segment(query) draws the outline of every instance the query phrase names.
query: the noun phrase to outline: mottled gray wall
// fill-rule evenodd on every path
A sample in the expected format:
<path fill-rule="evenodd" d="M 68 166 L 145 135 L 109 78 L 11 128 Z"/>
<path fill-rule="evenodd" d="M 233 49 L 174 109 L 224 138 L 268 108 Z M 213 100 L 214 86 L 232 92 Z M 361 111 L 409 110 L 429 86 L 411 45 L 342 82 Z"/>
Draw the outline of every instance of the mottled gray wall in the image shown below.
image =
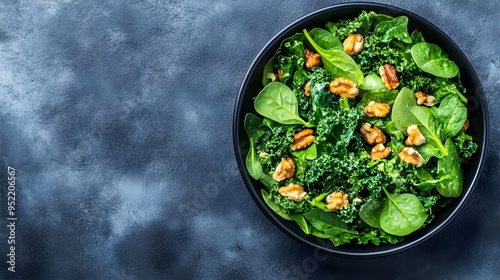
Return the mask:
<path fill-rule="evenodd" d="M 9 1 L 0 1 L 0 178 L 2 182 L 1 218 L 5 216 L 5 186 L 7 165 L 16 167 L 18 189 L 17 262 L 15 275 L 6 271 L 7 233 L 0 229 L 0 275 L 22 279 L 178 279 L 321 279 L 349 279 L 376 275 L 388 275 L 388 279 L 491 279 L 500 274 L 499 208 L 500 115 L 499 111 L 500 35 L 500 5 L 497 0 L 477 1 L 381 1 L 410 10 L 426 18 L 441 28 L 463 49 L 482 81 L 491 113 L 491 150 L 484 173 L 472 198 L 456 220 L 427 244 L 397 255 L 375 260 L 351 260 L 322 256 L 288 238 L 266 219 L 251 200 L 238 173 L 232 145 L 232 116 L 235 99 L 244 74 L 260 49 L 276 32 L 305 14 L 341 1 L 95 1 Z"/>

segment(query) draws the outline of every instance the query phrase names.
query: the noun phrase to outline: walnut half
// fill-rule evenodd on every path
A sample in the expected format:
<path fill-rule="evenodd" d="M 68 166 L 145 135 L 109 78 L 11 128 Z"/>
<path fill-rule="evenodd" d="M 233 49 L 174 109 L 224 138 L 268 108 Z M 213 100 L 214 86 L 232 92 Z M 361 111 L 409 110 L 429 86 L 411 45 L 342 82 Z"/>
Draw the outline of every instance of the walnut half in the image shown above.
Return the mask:
<path fill-rule="evenodd" d="M 390 106 L 389 105 L 385 103 L 381 103 L 373 101 L 370 101 L 366 107 L 364 108 L 364 112 L 366 116 L 371 117 L 386 117 L 390 110 Z"/>
<path fill-rule="evenodd" d="M 353 99 L 354 98 L 358 95 L 359 91 L 360 90 L 356 88 L 356 84 L 352 81 L 348 79 L 343 77 L 340 77 L 335 79 L 330 83 L 329 88 L 332 93 L 339 95 L 342 97 Z"/>
<path fill-rule="evenodd" d="M 273 179 L 277 181 L 281 181 L 285 179 L 292 178 L 294 174 L 295 168 L 295 164 L 292 158 L 282 158 L 282 160 L 278 165 L 273 175 Z"/>
<path fill-rule="evenodd" d="M 296 134 L 293 138 L 293 141 L 291 145 L 291 149 L 294 151 L 302 149 L 308 146 L 313 143 L 315 138 L 312 134 L 313 134 L 313 130 L 311 129 L 304 129 Z"/>
<path fill-rule="evenodd" d="M 384 133 L 380 129 L 376 127 L 371 127 L 373 126 L 369 123 L 365 123 L 360 129 L 360 131 L 364 138 L 367 143 L 371 145 L 374 145 L 382 143 L 383 145 L 386 141 L 386 137 Z"/>
<path fill-rule="evenodd" d="M 278 192 L 282 195 L 287 197 L 288 199 L 299 202 L 303 200 L 303 199 L 307 193 L 304 190 L 302 186 L 292 183 L 291 183 L 287 186 L 283 186 L 278 189 Z"/>
<path fill-rule="evenodd" d="M 423 157 L 414 149 L 410 147 L 404 147 L 402 151 L 397 156 L 401 159 L 399 160 L 406 162 L 406 163 L 416 165 L 416 167 L 421 167 L 425 161 Z"/>
<path fill-rule="evenodd" d="M 339 210 L 343 206 L 348 206 L 349 204 L 348 195 L 343 192 L 341 189 L 340 191 L 329 194 L 326 198 L 327 208 L 330 210 Z"/>
<path fill-rule="evenodd" d="M 412 125 L 407 128 L 407 130 L 408 138 L 406 139 L 405 144 L 410 145 L 418 146 L 423 144 L 426 143 L 426 139 L 425 138 L 420 131 L 417 125 Z"/>
<path fill-rule="evenodd" d="M 384 144 L 381 143 L 376 145 L 371 149 L 370 156 L 371 160 L 375 160 L 387 158 L 391 152 L 391 150 L 389 147 L 385 147 Z"/>
<path fill-rule="evenodd" d="M 318 67 L 322 65 L 322 63 L 321 56 L 307 49 L 305 49 L 304 52 L 305 64 L 306 68 L 311 69 L 309 68 Z"/>
<path fill-rule="evenodd" d="M 360 34 L 351 34 L 344 40 L 343 45 L 344 52 L 351 56 L 358 53 L 362 50 L 364 43 L 364 37 Z"/>
<path fill-rule="evenodd" d="M 380 75 L 385 86 L 387 90 L 391 90 L 396 88 L 399 84 L 399 79 L 398 79 L 395 67 L 388 64 L 384 64 L 386 65 L 380 67 L 379 70 Z"/>

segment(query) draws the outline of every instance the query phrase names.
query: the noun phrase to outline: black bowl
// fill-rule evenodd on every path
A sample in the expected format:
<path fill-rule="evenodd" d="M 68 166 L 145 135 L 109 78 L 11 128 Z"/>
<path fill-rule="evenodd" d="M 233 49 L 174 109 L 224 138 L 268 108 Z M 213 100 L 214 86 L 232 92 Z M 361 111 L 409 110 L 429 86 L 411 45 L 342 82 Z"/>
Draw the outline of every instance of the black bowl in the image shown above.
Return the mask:
<path fill-rule="evenodd" d="M 271 39 L 263 48 L 254 60 L 245 76 L 235 105 L 233 125 L 233 139 L 236 157 L 241 174 L 248 191 L 262 212 L 280 229 L 294 239 L 312 248 L 321 250 L 334 255 L 349 257 L 372 257 L 388 255 L 406 250 L 424 242 L 441 230 L 455 218 L 470 196 L 479 178 L 486 154 L 488 141 L 488 115 L 485 97 L 481 85 L 473 68 L 462 51 L 446 34 L 434 25 L 416 14 L 396 7 L 373 3 L 346 3 L 322 9 L 300 18 L 286 27 Z M 437 213 L 435 218 L 431 223 L 406 237 L 404 241 L 398 244 L 368 245 L 342 245 L 336 248 L 330 241 L 305 234 L 296 223 L 282 219 L 269 208 L 263 200 L 260 190 L 264 186 L 249 175 L 245 166 L 245 160 L 249 145 L 249 141 L 243 126 L 245 114 L 252 112 L 255 114 L 252 97 L 256 96 L 263 87 L 261 79 L 264 67 L 268 60 L 273 56 L 282 40 L 300 32 L 305 28 L 309 30 L 315 27 L 323 27 L 329 21 L 353 18 L 359 15 L 362 10 L 385 14 L 395 17 L 404 15 L 409 18 L 408 26 L 410 33 L 415 29 L 419 29 L 429 42 L 439 45 L 459 67 L 462 82 L 467 89 L 468 104 L 470 127 L 467 134 L 471 134 L 479 147 L 475 155 L 463 166 L 464 176 L 464 189 L 462 195 L 451 202 Z"/>

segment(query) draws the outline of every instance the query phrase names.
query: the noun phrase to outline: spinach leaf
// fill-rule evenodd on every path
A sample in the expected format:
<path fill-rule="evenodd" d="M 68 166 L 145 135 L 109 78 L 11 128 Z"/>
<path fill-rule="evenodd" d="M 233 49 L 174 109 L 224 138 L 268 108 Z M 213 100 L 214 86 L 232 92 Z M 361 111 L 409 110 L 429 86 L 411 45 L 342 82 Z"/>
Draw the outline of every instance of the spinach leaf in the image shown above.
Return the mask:
<path fill-rule="evenodd" d="M 417 105 L 413 91 L 407 88 L 403 88 L 399 93 L 395 101 L 392 109 L 391 118 L 398 130 L 406 134 L 407 128 L 411 125 L 417 125 L 419 129 L 426 139 L 427 142 L 434 145 L 442 152 L 445 157 L 449 154 L 443 145 L 439 136 L 436 130 L 434 117 L 430 109 L 424 106 Z"/>
<path fill-rule="evenodd" d="M 356 105 L 359 106 L 363 107 L 367 106 L 371 101 L 381 102 L 379 103 L 385 103 L 389 105 L 393 104 L 398 94 L 398 90 L 390 90 L 392 91 L 384 90 L 379 90 L 381 91 L 376 91 L 366 92 L 363 96 L 362 100 Z"/>
<path fill-rule="evenodd" d="M 291 154 L 296 157 L 298 158 L 302 158 L 310 160 L 317 158 L 317 147 L 315 142 L 314 142 L 306 148 L 296 151 L 292 151 Z"/>
<path fill-rule="evenodd" d="M 270 175 L 263 172 L 260 177 L 259 179 L 267 189 L 268 190 L 270 190 L 277 187 L 278 182 Z"/>
<path fill-rule="evenodd" d="M 299 226 L 306 234 L 311 234 L 311 232 L 312 228 L 302 214 L 290 214 L 290 216 Z"/>
<path fill-rule="evenodd" d="M 317 45 L 323 49 L 327 50 L 331 50 L 335 49 L 338 50 L 343 51 L 343 45 L 341 41 L 330 32 L 326 30 L 319 28 L 313 28 L 309 33 L 312 39 Z"/>
<path fill-rule="evenodd" d="M 266 190 L 262 189 L 261 192 L 263 198 L 265 202 L 269 207 L 271 209 L 277 214 L 281 217 L 286 220 L 293 220 L 282 208 L 271 199 L 270 195 Z"/>
<path fill-rule="evenodd" d="M 412 41 L 412 43 L 416 44 L 418 43 L 425 42 L 425 40 L 422 34 L 419 30 L 414 30 L 411 35 Z"/>
<path fill-rule="evenodd" d="M 457 197 L 461 195 L 463 187 L 463 173 L 460 167 L 459 153 L 452 139 L 453 138 L 448 138 L 445 143 L 445 148 L 449 151 L 449 155 L 438 160 L 438 175 L 442 177 L 449 175 L 449 179 L 441 180 L 436 188 L 439 193 L 445 197 Z"/>
<path fill-rule="evenodd" d="M 376 198 L 369 201 L 362 205 L 359 212 L 359 217 L 365 222 L 369 225 L 376 228 L 380 228 L 380 215 L 384 207 L 385 207 L 386 199 L 385 197 L 379 197 L 381 198 Z"/>
<path fill-rule="evenodd" d="M 264 135 L 268 129 L 263 124 L 263 120 L 259 117 L 253 114 L 253 113 L 249 113 L 245 115 L 244 124 L 244 128 L 249 138 L 253 138 L 256 142 L 262 135 Z"/>
<path fill-rule="evenodd" d="M 438 107 L 432 107 L 432 112 L 436 119 L 441 123 L 444 130 L 444 135 L 441 137 L 452 137 L 456 135 L 462 128 L 467 118 L 467 109 L 464 104 L 460 101 L 458 96 L 454 95 L 449 95 L 442 100 Z"/>
<path fill-rule="evenodd" d="M 370 74 L 366 76 L 363 84 L 358 87 L 362 93 L 362 91 L 381 91 L 386 90 L 385 86 L 382 80 L 378 75 L 374 73 L 370 73 Z"/>
<path fill-rule="evenodd" d="M 336 213 L 332 212 L 326 212 L 318 208 L 314 208 L 303 214 L 305 215 L 303 216 L 310 222 L 313 227 L 331 237 L 345 232 L 356 233 L 355 231 L 348 230 L 347 225 L 338 217 Z"/>
<path fill-rule="evenodd" d="M 428 144 L 424 144 L 419 146 L 414 147 L 420 155 L 424 158 L 425 162 L 423 163 L 427 163 L 432 157 L 441 158 L 443 157 L 443 155 L 440 151 L 439 149 L 432 145 Z"/>
<path fill-rule="evenodd" d="M 438 184 L 442 181 L 447 179 L 450 178 L 450 174 L 441 177 L 437 179 L 434 179 L 430 173 L 426 170 L 422 168 L 418 168 L 420 169 L 416 169 L 415 174 L 419 180 L 419 182 L 414 184 L 417 188 L 423 191 L 428 193 L 432 189 Z"/>
<path fill-rule="evenodd" d="M 397 39 L 405 43 L 412 43 L 412 39 L 408 32 L 408 18 L 405 16 L 401 16 L 391 20 L 383 21 L 377 24 L 374 31 L 375 36 L 381 37 L 381 42 L 386 43 L 390 43 L 393 39 Z"/>
<path fill-rule="evenodd" d="M 282 124 L 301 124 L 309 127 L 313 126 L 298 116 L 298 103 L 295 95 L 292 90 L 285 85 L 279 82 L 272 82 L 267 85 L 264 88 L 257 96 L 254 102 L 254 106 L 256 111 L 263 116 Z"/>
<path fill-rule="evenodd" d="M 423 42 L 415 44 L 411 48 L 411 55 L 413 59 L 419 68 L 423 71 L 436 76 L 446 78 L 452 78 L 458 75 L 459 71 L 458 67 L 453 61 L 449 60 L 447 54 L 438 46 L 434 44 Z"/>
<path fill-rule="evenodd" d="M 408 193 L 400 194 L 390 194 L 384 186 L 383 190 L 387 197 L 387 202 L 380 215 L 380 225 L 383 230 L 390 234 L 398 236 L 403 236 L 408 235 L 421 227 L 425 222 L 428 216 L 423 206 L 417 196 Z"/>
<path fill-rule="evenodd" d="M 257 152 L 256 154 L 255 148 L 254 139 L 250 137 L 250 148 L 246 158 L 246 167 L 249 173 L 253 178 L 257 180 L 261 177 L 262 171 L 262 166 L 257 157 Z"/>
<path fill-rule="evenodd" d="M 451 95 L 455 95 L 459 97 L 459 98 L 463 103 L 467 103 L 467 98 L 462 94 L 458 88 L 457 84 L 456 84 L 452 82 L 448 79 L 437 77 L 434 81 L 434 85 L 436 85 L 439 87 L 433 93 L 436 99 L 436 102 L 438 102 L 447 96 Z"/>
<path fill-rule="evenodd" d="M 325 68 L 333 78 L 344 77 L 352 81 L 357 85 L 361 85 L 364 81 L 364 77 L 362 72 L 354 60 L 347 54 L 343 50 L 333 49 L 324 49 L 319 46 L 311 37 L 307 30 L 304 30 L 304 34 L 309 42 L 321 57 Z"/>

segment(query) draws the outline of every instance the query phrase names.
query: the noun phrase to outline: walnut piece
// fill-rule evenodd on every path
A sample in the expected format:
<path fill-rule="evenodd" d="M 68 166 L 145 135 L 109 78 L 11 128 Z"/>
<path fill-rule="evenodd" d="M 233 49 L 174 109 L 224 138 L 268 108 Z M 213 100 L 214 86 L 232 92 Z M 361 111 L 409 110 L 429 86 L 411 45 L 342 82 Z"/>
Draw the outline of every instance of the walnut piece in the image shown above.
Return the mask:
<path fill-rule="evenodd" d="M 340 191 L 329 194 L 326 198 L 327 208 L 330 210 L 339 210 L 343 206 L 348 206 L 349 204 L 348 195 L 343 192 L 341 189 Z"/>
<path fill-rule="evenodd" d="M 292 158 L 282 158 L 282 160 L 278 165 L 273 175 L 273 179 L 277 181 L 280 181 L 293 177 L 295 169 L 295 164 Z"/>
<path fill-rule="evenodd" d="M 384 103 L 379 103 L 374 101 L 370 101 L 366 107 L 364 108 L 364 112 L 366 116 L 371 117 L 386 117 L 390 110 L 390 106 L 388 104 Z"/>
<path fill-rule="evenodd" d="M 307 128 L 299 132 L 293 137 L 293 141 L 291 145 L 291 149 L 294 151 L 299 150 L 308 146 L 314 142 L 315 137 L 312 135 L 314 131 L 311 129 Z"/>
<path fill-rule="evenodd" d="M 399 85 L 399 81 L 397 76 L 395 67 L 388 64 L 384 64 L 386 65 L 379 67 L 379 72 L 386 89 L 390 90 L 394 89 Z"/>
<path fill-rule="evenodd" d="M 309 96 L 307 97 L 311 96 L 310 83 L 310 81 L 308 81 L 304 86 L 304 91 L 306 96 Z"/>
<path fill-rule="evenodd" d="M 270 79 L 272 82 L 276 81 L 276 75 L 274 73 L 270 72 L 271 73 L 268 73 L 266 77 L 268 78 L 266 79 Z"/>
<path fill-rule="evenodd" d="M 343 45 L 344 52 L 351 56 L 358 53 L 362 50 L 364 43 L 364 37 L 360 34 L 351 34 L 344 40 Z"/>
<path fill-rule="evenodd" d="M 380 143 L 380 144 L 375 145 L 372 149 L 370 153 L 370 157 L 372 161 L 373 160 L 383 159 L 387 157 L 388 157 L 391 152 L 391 150 L 389 147 L 385 147 L 384 144 Z"/>
<path fill-rule="evenodd" d="M 399 160 L 406 162 L 406 163 L 416 165 L 416 167 L 421 167 L 425 161 L 423 157 L 414 149 L 410 147 L 404 147 L 402 151 L 397 156 L 401 159 Z"/>
<path fill-rule="evenodd" d="M 332 93 L 339 95 L 342 97 L 353 99 L 354 98 L 358 95 L 359 91 L 356 87 L 355 83 L 352 81 L 348 79 L 343 77 L 340 77 L 335 79 L 330 83 L 329 88 Z"/>
<path fill-rule="evenodd" d="M 376 127 L 372 127 L 370 123 L 366 123 L 359 129 L 362 134 L 366 142 L 371 145 L 382 144 L 386 143 L 386 137 L 384 133 L 380 129 Z"/>
<path fill-rule="evenodd" d="M 467 118 L 466 121 L 465 121 L 463 126 L 461 130 L 462 132 L 466 132 L 469 127 L 469 121 Z"/>
<path fill-rule="evenodd" d="M 322 63 L 321 56 L 307 49 L 305 49 L 304 52 L 305 64 L 306 68 L 311 69 L 309 68 L 318 67 L 322 65 Z"/>
<path fill-rule="evenodd" d="M 435 101 L 435 97 L 431 95 L 429 95 L 420 91 L 419 91 L 415 93 L 415 95 L 417 99 L 417 103 L 418 105 L 422 105 L 422 104 L 429 107 L 433 106 Z"/>
<path fill-rule="evenodd" d="M 407 128 L 407 130 L 408 138 L 406 139 L 405 144 L 410 145 L 418 146 L 423 144 L 426 143 L 426 139 L 425 138 L 420 131 L 417 125 L 412 125 Z"/>
<path fill-rule="evenodd" d="M 285 72 L 281 69 L 278 69 L 277 71 L 278 75 L 278 79 L 281 81 L 283 77 L 284 73 Z"/>
<path fill-rule="evenodd" d="M 304 190 L 302 186 L 292 183 L 291 183 L 287 186 L 283 186 L 278 189 L 278 192 L 282 195 L 287 197 L 288 199 L 299 202 L 303 200 L 303 199 L 307 193 Z"/>

